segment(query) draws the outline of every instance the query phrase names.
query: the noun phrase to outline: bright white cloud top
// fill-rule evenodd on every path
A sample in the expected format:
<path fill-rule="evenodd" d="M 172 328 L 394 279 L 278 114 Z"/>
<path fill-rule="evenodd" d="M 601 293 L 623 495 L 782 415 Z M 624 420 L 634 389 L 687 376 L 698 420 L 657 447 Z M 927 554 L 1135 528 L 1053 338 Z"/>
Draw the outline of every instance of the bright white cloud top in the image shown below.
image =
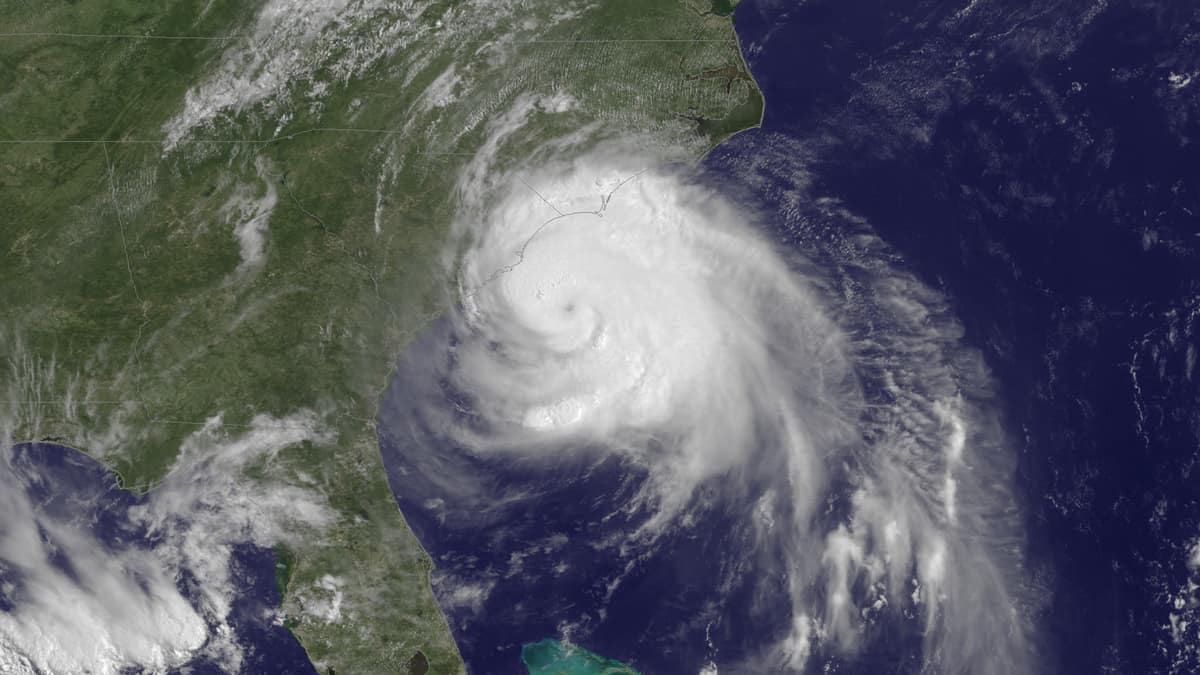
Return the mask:
<path fill-rule="evenodd" d="M 610 158 L 597 165 L 585 160 L 518 179 L 491 212 L 478 244 L 463 258 L 463 332 L 472 338 L 459 346 L 456 385 L 476 395 L 480 412 L 491 422 L 486 435 L 470 439 L 480 449 L 499 446 L 527 451 L 581 438 L 616 444 L 654 469 L 655 499 L 669 517 L 682 507 L 700 481 L 743 465 L 763 441 L 774 444 L 793 464 L 798 491 L 811 495 L 822 470 L 813 443 L 827 443 L 850 429 L 843 421 L 813 418 L 823 413 L 800 400 L 818 386 L 840 390 L 849 384 L 838 331 L 822 314 L 811 293 L 771 246 L 742 225 L 732 206 L 679 177 Z M 774 419 L 769 428 L 759 428 L 758 417 L 767 410 Z"/>
<path fill-rule="evenodd" d="M 801 669 L 815 651 L 853 653 L 869 641 L 875 620 L 909 614 L 924 635 L 926 663 L 937 672 L 1027 673 L 1033 657 L 1019 572 L 1018 524 L 1008 496 L 1012 454 L 999 430 L 987 374 L 938 295 L 888 263 L 881 244 L 867 230 L 849 234 L 839 269 L 768 240 L 750 215 L 685 168 L 664 164 L 660 157 L 623 147 L 562 153 L 537 169 L 498 170 L 488 155 L 464 175 L 462 234 L 452 256 L 458 289 L 454 310 L 435 340 L 426 340 L 411 359 L 435 364 L 405 390 L 425 389 L 418 414 L 435 433 L 482 460 L 557 465 L 582 455 L 614 455 L 645 471 L 646 479 L 621 509 L 638 525 L 603 542 L 634 569 L 672 528 L 688 528 L 716 509 L 730 509 L 755 542 L 728 574 L 751 575 L 780 572 L 790 599 L 791 629 L 740 666 L 771 670 Z M 444 494 L 483 509 L 485 493 L 505 502 L 536 499 L 429 461 Z M 623 581 L 609 578 L 609 595 Z"/>
<path fill-rule="evenodd" d="M 230 620 L 233 603 L 244 590 L 234 565 L 235 547 L 248 543 L 267 548 L 283 541 L 295 545 L 296 532 L 321 532 L 334 520 L 323 496 L 268 480 L 252 484 L 241 475 L 249 465 L 271 459 L 284 448 L 329 437 L 315 414 L 304 412 L 283 418 L 257 416 L 250 427 L 230 436 L 217 415 L 187 440 L 169 477 L 141 500 L 118 499 L 104 479 L 108 473 L 81 453 L 70 452 L 61 460 L 34 459 L 28 447 L 0 451 L 0 631 L 0 671 L 7 673 L 91 673 L 105 675 L 128 672 L 165 673 L 185 666 L 198 657 L 228 672 L 242 672 L 244 653 Z M 0 439 L 11 439 L 0 419 Z"/>

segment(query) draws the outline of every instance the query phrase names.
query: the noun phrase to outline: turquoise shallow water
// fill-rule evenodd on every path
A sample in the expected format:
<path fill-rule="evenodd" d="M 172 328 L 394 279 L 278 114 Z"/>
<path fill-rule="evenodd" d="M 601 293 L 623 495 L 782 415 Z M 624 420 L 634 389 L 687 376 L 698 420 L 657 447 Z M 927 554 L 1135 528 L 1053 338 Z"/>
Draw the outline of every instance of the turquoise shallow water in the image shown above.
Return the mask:
<path fill-rule="evenodd" d="M 524 645 L 522 652 L 522 659 L 530 675 L 639 675 L 636 670 L 622 663 L 601 656 L 574 645 L 565 644 L 553 639 L 547 639 Z"/>

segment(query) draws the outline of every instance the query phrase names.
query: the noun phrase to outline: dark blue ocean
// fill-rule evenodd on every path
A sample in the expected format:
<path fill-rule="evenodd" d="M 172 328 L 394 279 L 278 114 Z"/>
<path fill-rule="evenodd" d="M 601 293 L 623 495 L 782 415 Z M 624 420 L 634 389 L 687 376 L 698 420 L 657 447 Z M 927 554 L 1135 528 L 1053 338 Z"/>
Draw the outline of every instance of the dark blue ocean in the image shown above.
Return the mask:
<path fill-rule="evenodd" d="M 1200 650 L 1172 637 L 1171 614 L 1198 620 L 1187 550 L 1200 535 L 1200 380 L 1194 379 L 1200 296 L 1200 159 L 1192 145 L 1200 136 L 1200 85 L 1184 81 L 1200 71 L 1199 6 L 1181 2 L 885 2 L 861 0 L 744 1 L 735 10 L 735 27 L 748 65 L 766 98 L 763 125 L 728 139 L 703 160 L 704 176 L 767 215 L 777 237 L 798 242 L 801 230 L 837 225 L 783 207 L 781 199 L 795 181 L 863 218 L 895 249 L 905 267 L 949 297 L 970 344 L 982 350 L 1003 396 L 1005 428 L 1018 442 L 1017 494 L 1026 534 L 1027 573 L 1044 591 L 1035 618 L 1048 672 L 1200 672 Z M 444 436 L 415 413 L 411 402 L 429 394 L 405 388 L 430 378 L 429 346 L 444 338 L 442 325 L 423 338 L 401 362 L 384 404 L 380 438 L 385 465 L 399 505 L 436 565 L 434 587 L 472 673 L 520 673 L 520 645 L 565 633 L 592 651 L 632 664 L 648 673 L 696 673 L 714 656 L 731 661 L 783 635 L 789 609 L 782 592 L 775 606 L 730 588 L 718 620 L 704 611 L 713 570 L 744 541 L 733 520 L 713 510 L 700 525 L 660 543 L 666 554 L 645 559 L 631 571 L 593 545 L 614 530 L 636 525 L 637 514 L 604 518 L 635 493 L 644 476 L 618 458 L 577 448 L 553 468 L 483 460 L 452 446 L 428 452 Z M 899 628 L 885 631 L 858 661 L 838 663 L 839 672 L 919 672 L 920 638 Z M 803 166 L 803 176 L 752 170 L 765 156 L 777 166 Z M 603 607 L 603 614 L 578 622 L 585 607 Z M 621 577 L 615 592 L 601 581 Z"/>
<path fill-rule="evenodd" d="M 694 530 L 668 532 L 655 548 L 657 554 L 640 559 L 631 573 L 604 542 L 615 533 L 628 532 L 646 521 L 648 513 L 621 511 L 636 496 L 646 477 L 644 469 L 619 456 L 582 447 L 563 448 L 559 460 L 521 460 L 504 453 L 486 459 L 448 443 L 438 420 L 423 416 L 418 402 L 428 399 L 427 383 L 437 380 L 454 356 L 441 348 L 448 340 L 444 321 L 411 348 L 420 358 L 404 359 L 385 398 L 381 445 L 390 482 L 408 522 L 435 562 L 434 589 L 469 669 L 478 673 L 525 673 L 520 657 L 522 645 L 572 633 L 586 649 L 654 673 L 699 672 L 717 644 L 725 656 L 741 657 L 764 638 L 762 626 L 787 627 L 790 606 L 781 569 L 775 602 L 757 602 L 750 592 L 759 581 L 750 577 L 722 597 L 719 611 L 703 608 L 713 600 L 712 581 L 730 561 L 729 551 L 747 550 L 754 545 L 741 519 L 714 508 L 702 514 Z M 470 409 L 468 399 L 445 385 L 445 397 Z M 472 423 L 468 415 L 455 417 L 455 423 Z M 615 590 L 607 585 L 620 578 Z"/>
<path fill-rule="evenodd" d="M 1171 619 L 1195 621 L 1196 594 L 1189 589 L 1188 549 L 1200 535 L 1200 374 L 1193 373 L 1200 326 L 1200 167 L 1200 84 L 1187 80 L 1200 70 L 1200 5 L 1184 2 L 895 2 L 820 1 L 801 3 L 746 2 L 738 7 L 736 27 L 749 64 L 766 97 L 764 128 L 735 138 L 716 153 L 734 155 L 752 137 L 775 132 L 801 139 L 812 154 L 814 191 L 836 198 L 867 220 L 922 278 L 950 296 L 972 344 L 983 349 L 1007 399 L 1008 427 L 1023 439 L 1017 483 L 1027 518 L 1029 574 L 1045 584 L 1050 599 L 1039 622 L 1052 673 L 1200 672 L 1196 631 L 1177 641 L 1170 630 Z"/>
<path fill-rule="evenodd" d="M 81 536 L 95 539 L 95 555 L 116 555 L 136 549 L 149 550 L 165 544 L 128 514 L 152 495 L 137 496 L 119 488 L 109 468 L 76 450 L 49 443 L 22 443 L 3 450 L 12 454 L 13 482 L 5 482 L 4 489 L 23 489 L 30 503 L 34 505 L 36 517 L 62 523 L 79 523 Z M 288 675 L 316 673 L 301 645 L 287 629 L 264 619 L 281 603 L 275 572 L 276 557 L 271 550 L 244 543 L 234 548 L 231 564 L 236 591 L 228 621 L 243 652 L 243 673 Z M 8 596 L 0 590 L 0 612 L 20 613 L 24 590 L 17 570 L 0 556 L 0 581 L 10 585 Z M 99 564 L 96 559 L 69 560 L 42 527 L 43 541 L 49 550 L 59 550 L 52 561 L 71 577 L 78 577 L 71 571 L 81 566 Z M 199 613 L 201 609 L 199 581 L 185 569 L 175 581 L 179 590 Z M 216 663 L 199 657 L 174 672 L 178 675 L 217 675 L 227 672 Z"/>

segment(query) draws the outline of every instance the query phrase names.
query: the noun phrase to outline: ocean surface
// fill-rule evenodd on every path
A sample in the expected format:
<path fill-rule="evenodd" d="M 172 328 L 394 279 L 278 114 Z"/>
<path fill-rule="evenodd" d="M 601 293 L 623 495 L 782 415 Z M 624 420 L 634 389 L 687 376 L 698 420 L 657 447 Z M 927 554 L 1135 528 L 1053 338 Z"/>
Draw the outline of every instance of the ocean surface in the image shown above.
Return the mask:
<path fill-rule="evenodd" d="M 1185 3 L 1115 2 L 1098 9 L 1087 3 L 907 2 L 745 0 L 735 8 L 735 25 L 747 62 L 765 97 L 764 124 L 721 143 L 701 164 L 705 178 L 766 215 L 774 235 L 786 241 L 811 221 L 783 212 L 786 193 L 797 184 L 865 220 L 898 253 L 899 263 L 947 297 L 965 329 L 965 341 L 982 351 L 1002 393 L 1004 427 L 1018 442 L 1017 502 L 1025 527 L 1026 569 L 1045 604 L 1027 608 L 1050 673 L 1200 671 L 1200 652 L 1170 631 L 1179 606 L 1194 608 L 1187 552 L 1200 535 L 1199 391 L 1193 378 L 1200 300 L 1200 188 L 1192 140 L 1198 138 L 1197 85 L 1179 83 L 1199 68 L 1196 12 Z M 439 430 L 424 428 L 409 402 L 428 393 L 405 390 L 430 364 L 402 360 L 385 402 L 380 437 L 385 466 L 400 507 L 435 563 L 434 588 L 466 660 L 476 673 L 522 672 L 522 646 L 561 636 L 648 673 L 698 672 L 715 657 L 735 659 L 783 634 L 790 606 L 725 588 L 723 621 L 705 620 L 703 609 L 713 598 L 706 581 L 746 539 L 735 521 L 713 508 L 691 529 L 671 534 L 633 568 L 598 545 L 614 531 L 638 525 L 621 506 L 647 477 L 619 458 L 576 448 L 551 468 L 475 457 L 459 448 L 439 446 Z M 902 673 L 920 670 L 919 637 L 896 629 L 846 672 L 874 672 L 882 662 Z M 781 165 L 799 167 L 788 177 L 746 176 L 745 165 L 773 148 Z"/>
<path fill-rule="evenodd" d="M 34 477 L 20 485 L 6 482 L 5 489 L 23 489 L 38 518 L 77 525 L 76 537 L 95 542 L 90 548 L 103 558 L 91 559 L 70 559 L 57 548 L 43 527 L 42 536 L 47 549 L 60 551 L 51 559 L 72 577 L 72 570 L 85 565 L 113 565 L 106 557 L 136 550 L 151 551 L 161 544 L 130 512 L 149 499 L 118 488 L 114 476 L 104 465 L 74 449 L 49 443 L 22 443 L 3 450 L 10 453 L 12 465 L 20 468 L 20 474 Z M 231 562 L 236 593 L 227 621 L 243 651 L 243 672 L 285 675 L 316 673 L 299 642 L 287 629 L 271 620 L 281 601 L 275 575 L 275 557 L 273 551 L 248 544 L 235 547 Z M 16 570 L 0 557 L 0 612 L 21 613 L 22 581 Z M 215 675 L 227 672 L 218 659 L 202 656 L 171 672 L 175 675 Z M 183 570 L 176 583 L 180 592 L 203 617 L 199 585 L 188 570 Z"/>
<path fill-rule="evenodd" d="M 1007 425 L 1022 441 L 1017 482 L 1028 535 L 1028 575 L 1042 587 L 1048 603 L 1035 611 L 1050 672 L 1200 672 L 1200 635 L 1175 632 L 1179 620 L 1195 622 L 1194 549 L 1200 536 L 1200 423 L 1195 358 L 1200 302 L 1200 167 L 1200 86 L 1192 81 L 1200 59 L 1194 37 L 1200 24 L 1194 4 L 1164 2 L 1060 3 L 811 1 L 802 4 L 751 0 L 738 6 L 736 27 L 752 71 L 767 99 L 763 129 L 742 134 L 717 152 L 731 153 L 755 135 L 780 134 L 799 139 L 806 149 L 813 188 L 866 219 L 920 277 L 949 295 L 971 343 L 983 350 L 1006 398 Z"/>
<path fill-rule="evenodd" d="M 716 514 L 697 528 L 710 535 L 700 539 L 683 532 L 670 533 L 661 545 L 664 554 L 643 561 L 629 574 L 624 574 L 625 562 L 601 544 L 614 534 L 635 526 L 644 515 L 623 513 L 622 506 L 635 497 L 646 476 L 644 470 L 619 457 L 578 448 L 564 450 L 562 462 L 529 464 L 506 456 L 485 459 L 446 444 L 436 429 L 428 428 L 411 402 L 423 399 L 429 392 L 406 390 L 406 383 L 429 381 L 412 370 L 432 367 L 425 359 L 403 361 L 385 398 L 381 445 L 390 482 L 408 522 L 435 562 L 434 590 L 465 661 L 473 673 L 526 673 L 521 656 L 526 645 L 576 633 L 581 647 L 649 673 L 698 671 L 709 658 L 703 625 L 689 625 L 694 640 L 679 639 L 678 627 L 694 624 L 695 609 L 710 592 L 706 582 L 725 561 L 727 547 L 739 546 L 737 524 Z M 744 632 L 727 635 L 729 650 L 752 643 Z M 422 338 L 437 345 L 445 326 Z M 787 604 L 781 596 L 777 610 L 780 620 L 787 616 Z M 620 576 L 620 585 L 608 586 Z"/>

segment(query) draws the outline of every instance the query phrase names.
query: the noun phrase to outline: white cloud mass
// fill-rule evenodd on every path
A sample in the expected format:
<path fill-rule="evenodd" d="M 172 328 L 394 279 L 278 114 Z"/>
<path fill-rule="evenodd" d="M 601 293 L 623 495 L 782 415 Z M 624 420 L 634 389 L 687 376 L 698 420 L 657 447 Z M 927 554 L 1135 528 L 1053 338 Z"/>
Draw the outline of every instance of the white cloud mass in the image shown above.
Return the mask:
<path fill-rule="evenodd" d="M 717 489 L 756 535 L 755 555 L 784 559 L 794 631 L 742 667 L 770 673 L 801 669 L 816 649 L 855 652 L 877 616 L 920 616 L 927 665 L 936 672 L 1029 673 L 1034 652 L 1023 615 L 1016 519 L 1005 473 L 1012 456 L 990 397 L 990 377 L 939 295 L 890 263 L 881 241 L 850 217 L 836 272 L 764 237 L 750 215 L 691 174 L 632 144 L 580 150 L 578 136 L 525 155 L 530 159 L 514 171 L 495 166 L 497 146 L 520 133 L 520 108 L 495 125 L 491 141 L 463 174 L 461 236 L 449 260 L 458 281 L 458 294 L 440 357 L 421 414 L 456 445 L 480 456 L 512 455 L 525 462 L 554 461 L 559 453 L 604 448 L 646 468 L 649 477 L 627 511 L 652 514 L 633 531 L 608 543 L 632 562 L 672 527 L 688 527 L 691 516 Z M 851 485 L 844 516 L 831 517 L 827 505 L 835 485 Z M 442 477 L 451 493 L 471 494 L 470 477 Z M 465 398 L 448 406 L 442 381 Z"/>
<path fill-rule="evenodd" d="M 0 567 L 11 581 L 14 610 L 0 615 L 0 669 L 7 673 L 116 673 L 124 666 L 138 665 L 158 672 L 182 663 L 205 643 L 208 626 L 177 589 L 173 574 L 152 551 L 134 546 L 111 548 L 91 534 L 88 523 L 70 519 L 72 508 L 49 509 L 33 501 L 25 486 L 42 481 L 34 464 L 3 452 L 0 467 Z"/>
<path fill-rule="evenodd" d="M 83 673 L 115 675 L 131 668 L 160 674 L 202 656 L 235 673 L 241 665 L 241 648 L 227 620 L 238 590 L 230 568 L 234 547 L 245 542 L 268 547 L 304 532 L 329 526 L 333 517 L 321 495 L 265 480 L 250 482 L 242 476 L 247 465 L 269 459 L 283 449 L 305 441 L 329 440 L 314 413 L 300 413 L 283 418 L 260 416 L 243 433 L 227 434 L 218 415 L 187 440 L 167 479 L 134 505 L 120 504 L 110 484 L 77 484 L 81 476 L 108 477 L 81 454 L 67 453 L 61 468 L 32 460 L 28 445 L 0 454 L 0 596 L 9 607 L 0 614 L 0 671 L 7 673 Z M 180 592 L 186 576 L 193 591 Z"/>

